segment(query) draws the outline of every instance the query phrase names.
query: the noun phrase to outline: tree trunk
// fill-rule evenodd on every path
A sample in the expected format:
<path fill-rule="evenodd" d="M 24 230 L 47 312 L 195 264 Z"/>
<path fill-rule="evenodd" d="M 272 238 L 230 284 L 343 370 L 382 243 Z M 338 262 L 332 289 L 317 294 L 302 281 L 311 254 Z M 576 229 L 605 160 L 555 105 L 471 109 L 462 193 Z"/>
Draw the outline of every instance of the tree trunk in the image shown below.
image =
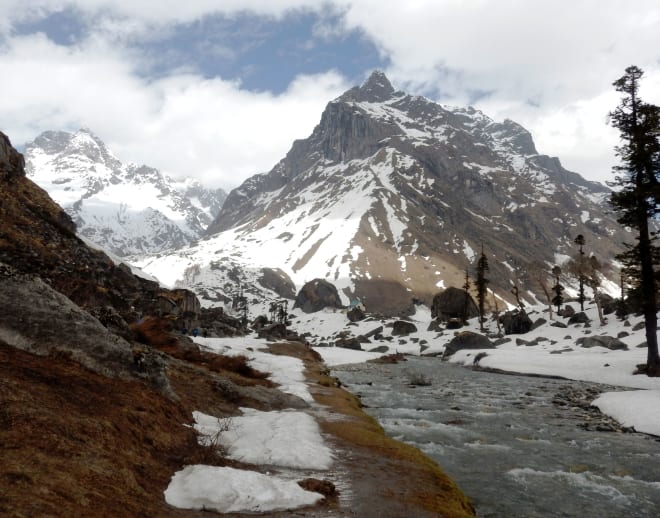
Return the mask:
<path fill-rule="evenodd" d="M 600 292 L 599 292 L 597 287 L 593 287 L 594 297 L 594 298 L 597 308 L 600 324 L 602 326 L 606 325 L 606 321 L 603 315 L 603 313 L 600 296 Z"/>
<path fill-rule="evenodd" d="M 640 222 L 639 249 L 641 268 L 641 283 L 643 298 L 643 310 L 645 322 L 645 329 L 648 348 L 647 355 L 647 374 L 651 376 L 660 376 L 660 357 L 658 352 L 657 329 L 657 324 L 656 285 L 653 264 L 653 256 L 647 218 L 643 217 Z M 647 215 L 646 204 L 646 199 L 640 203 L 645 216 Z"/>

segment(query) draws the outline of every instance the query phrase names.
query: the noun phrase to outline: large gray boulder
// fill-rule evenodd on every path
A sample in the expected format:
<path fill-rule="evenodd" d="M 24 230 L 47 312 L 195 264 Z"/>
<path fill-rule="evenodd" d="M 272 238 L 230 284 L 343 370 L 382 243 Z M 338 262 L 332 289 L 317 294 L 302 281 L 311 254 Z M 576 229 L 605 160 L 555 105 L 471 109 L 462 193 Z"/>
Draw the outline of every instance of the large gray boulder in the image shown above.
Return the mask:
<path fill-rule="evenodd" d="M 110 377 L 128 379 L 135 378 L 145 379 L 169 393 L 169 383 L 164 373 L 164 364 L 157 354 L 144 348 L 136 349 L 127 341 L 107 329 L 95 318 L 37 277 L 18 274 L 12 268 L 0 263 L 0 306 L 3 312 L 0 324 L 0 342 L 41 356 L 58 355 L 75 361 L 95 372 Z"/>
<path fill-rule="evenodd" d="M 534 324 L 524 310 L 515 310 L 513 311 L 509 311 L 500 317 L 500 323 L 502 324 L 505 334 L 524 334 L 530 331 Z"/>
<path fill-rule="evenodd" d="M 486 336 L 469 331 L 465 331 L 457 334 L 446 346 L 443 355 L 443 359 L 452 355 L 459 350 L 470 349 L 491 349 L 495 347 L 491 341 Z"/>
<path fill-rule="evenodd" d="M 598 346 L 613 350 L 627 350 L 628 348 L 626 344 L 617 338 L 609 336 L 585 336 L 587 337 L 582 337 L 576 340 L 577 345 L 585 348 L 589 348 Z"/>
<path fill-rule="evenodd" d="M 304 285 L 298 293 L 293 308 L 299 308 L 306 313 L 313 313 L 321 310 L 327 307 L 334 308 L 342 308 L 341 300 L 335 286 L 328 282 L 322 279 L 314 279 Z"/>
<path fill-rule="evenodd" d="M 431 309 L 432 317 L 442 321 L 447 321 L 452 318 L 470 319 L 479 315 L 478 307 L 470 295 L 463 290 L 454 287 L 450 287 L 442 292 L 434 296 Z"/>
<path fill-rule="evenodd" d="M 417 327 L 411 322 L 403 320 L 399 320 L 394 322 L 392 330 L 392 335 L 399 336 L 406 336 L 412 333 L 417 332 Z"/>

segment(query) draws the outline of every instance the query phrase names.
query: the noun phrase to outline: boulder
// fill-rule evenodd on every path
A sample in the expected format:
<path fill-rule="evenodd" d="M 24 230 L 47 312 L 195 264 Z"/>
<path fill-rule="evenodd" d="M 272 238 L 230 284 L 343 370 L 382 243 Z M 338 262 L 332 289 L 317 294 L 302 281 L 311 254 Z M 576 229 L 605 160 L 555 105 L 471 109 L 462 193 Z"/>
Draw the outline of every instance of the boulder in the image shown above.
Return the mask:
<path fill-rule="evenodd" d="M 427 328 L 427 331 L 437 332 L 441 332 L 443 329 L 443 327 L 440 320 L 438 319 L 433 319 L 429 324 Z"/>
<path fill-rule="evenodd" d="M 589 336 L 587 337 L 582 337 L 576 340 L 576 344 L 585 348 L 589 348 L 598 346 L 613 350 L 627 350 L 628 348 L 626 344 L 617 338 L 609 336 Z"/>
<path fill-rule="evenodd" d="M 500 317 L 500 323 L 502 324 L 505 334 L 523 334 L 529 332 L 532 328 L 533 323 L 524 310 L 515 310 L 507 312 Z"/>
<path fill-rule="evenodd" d="M 348 319 L 352 322 L 355 322 L 363 320 L 367 317 L 364 311 L 360 308 L 356 306 L 347 311 L 347 315 Z"/>
<path fill-rule="evenodd" d="M 565 305 L 564 307 L 557 312 L 557 314 L 565 318 L 569 318 L 573 316 L 575 313 L 575 311 L 573 307 L 569 305 Z"/>
<path fill-rule="evenodd" d="M 327 307 L 334 308 L 342 308 L 341 300 L 335 286 L 328 282 L 322 279 L 314 279 L 303 286 L 296 297 L 295 302 L 293 307 L 301 309 L 304 313 L 313 313 L 321 310 Z"/>
<path fill-rule="evenodd" d="M 392 330 L 392 335 L 399 336 L 406 336 L 412 333 L 417 332 L 417 327 L 413 323 L 403 320 L 399 320 L 394 322 Z"/>
<path fill-rule="evenodd" d="M 587 313 L 581 312 L 580 312 L 573 314 L 569 319 L 568 324 L 587 324 L 591 321 L 590 320 L 586 314 Z"/>
<path fill-rule="evenodd" d="M 490 349 L 495 348 L 493 344 L 486 336 L 469 331 L 465 331 L 457 334 L 446 346 L 443 355 L 443 359 L 449 357 L 459 350 L 468 349 Z"/>
<path fill-rule="evenodd" d="M 461 289 L 450 287 L 442 292 L 434 296 L 431 308 L 431 313 L 433 318 L 437 318 L 442 321 L 446 321 L 452 318 L 467 319 L 475 317 L 479 315 L 478 307 L 470 295 Z"/>
<path fill-rule="evenodd" d="M 257 281 L 261 286 L 274 292 L 280 297 L 287 299 L 294 299 L 296 295 L 295 290 L 295 285 L 289 276 L 285 272 L 278 268 L 262 268 L 261 272 L 261 276 Z"/>
<path fill-rule="evenodd" d="M 362 350 L 361 343 L 357 338 L 353 337 L 347 337 L 345 338 L 341 338 L 335 341 L 335 346 L 355 350 Z"/>

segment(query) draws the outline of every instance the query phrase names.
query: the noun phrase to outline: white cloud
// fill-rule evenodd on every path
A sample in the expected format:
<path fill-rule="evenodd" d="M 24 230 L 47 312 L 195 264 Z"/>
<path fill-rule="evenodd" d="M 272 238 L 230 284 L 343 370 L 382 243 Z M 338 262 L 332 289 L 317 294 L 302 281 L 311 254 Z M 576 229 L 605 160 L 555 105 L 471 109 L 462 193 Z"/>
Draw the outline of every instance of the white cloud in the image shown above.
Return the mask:
<path fill-rule="evenodd" d="M 196 75 L 181 74 L 154 81 L 138 78 L 127 54 L 97 42 L 77 47 L 57 46 L 42 35 L 14 38 L 0 61 L 0 75 L 3 79 L 0 112 L 3 129 L 16 145 L 31 140 L 42 131 L 50 129 L 77 129 L 82 126 L 89 127 L 101 137 L 121 159 L 144 163 L 174 174 L 191 175 L 216 186 L 233 187 L 255 173 L 268 171 L 289 149 L 294 139 L 307 137 L 318 122 L 325 104 L 349 87 L 334 70 L 320 75 L 297 77 L 281 95 L 243 91 L 238 83 L 219 79 L 205 79 Z"/>
<path fill-rule="evenodd" d="M 72 6 L 87 15 L 91 34 L 76 47 L 62 48 L 40 36 L 18 37 L 8 35 L 0 49 L 0 75 L 3 79 L 0 115 L 4 128 L 16 144 L 33 138 L 43 129 L 74 129 L 85 124 L 106 140 L 120 157 L 146 163 L 176 173 L 195 175 L 231 187 L 254 173 L 268 170 L 285 154 L 294 139 L 306 137 L 320 117 L 324 104 L 349 86 L 337 71 L 295 80 L 282 95 L 250 92 L 226 78 L 205 79 L 182 70 L 156 81 L 143 80 L 138 69 L 147 59 L 134 42 L 155 37 L 177 24 L 220 13 L 231 16 L 244 11 L 280 18 L 293 9 L 308 9 L 323 13 L 314 30 L 319 39 L 357 30 L 374 43 L 389 64 L 387 72 L 396 87 L 415 93 L 430 92 L 440 102 L 462 105 L 470 102 L 495 119 L 511 118 L 531 130 L 541 153 L 559 156 L 566 167 L 593 179 L 609 179 L 617 135 L 607 124 L 607 114 L 619 102 L 611 84 L 632 63 L 647 71 L 642 92 L 648 101 L 660 104 L 660 4 L 655 0 L 576 0 L 566 5 L 549 0 L 412 0 L 395 4 L 374 0 L 337 0 L 323 3 L 310 0 L 201 0 L 190 2 L 175 0 L 0 0 L 0 33 L 11 27 L 11 22 Z M 233 52 L 228 47 L 217 52 Z"/>

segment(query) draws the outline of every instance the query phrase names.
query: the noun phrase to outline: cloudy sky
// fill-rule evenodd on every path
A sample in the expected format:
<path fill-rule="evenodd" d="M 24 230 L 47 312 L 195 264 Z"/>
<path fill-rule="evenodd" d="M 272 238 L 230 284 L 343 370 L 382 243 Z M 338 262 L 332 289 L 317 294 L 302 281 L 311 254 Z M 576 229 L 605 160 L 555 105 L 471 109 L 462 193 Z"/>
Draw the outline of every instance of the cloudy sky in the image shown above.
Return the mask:
<path fill-rule="evenodd" d="M 497 121 L 509 117 L 531 130 L 539 152 L 559 157 L 567 168 L 599 181 L 610 179 L 617 133 L 607 125 L 607 114 L 620 99 L 610 84 L 632 63 L 646 70 L 642 93 L 645 100 L 660 104 L 660 2 L 653 0 L 373 0 L 0 0 L 0 127 L 18 147 L 34 139 L 41 131 L 88 128 L 101 137 L 121 160 L 148 164 L 175 175 L 196 176 L 206 184 L 231 189 L 253 174 L 267 171 L 286 154 L 294 139 L 308 137 L 327 102 L 366 78 L 373 69 L 383 69 L 396 88 L 447 104 L 475 106 Z"/>

